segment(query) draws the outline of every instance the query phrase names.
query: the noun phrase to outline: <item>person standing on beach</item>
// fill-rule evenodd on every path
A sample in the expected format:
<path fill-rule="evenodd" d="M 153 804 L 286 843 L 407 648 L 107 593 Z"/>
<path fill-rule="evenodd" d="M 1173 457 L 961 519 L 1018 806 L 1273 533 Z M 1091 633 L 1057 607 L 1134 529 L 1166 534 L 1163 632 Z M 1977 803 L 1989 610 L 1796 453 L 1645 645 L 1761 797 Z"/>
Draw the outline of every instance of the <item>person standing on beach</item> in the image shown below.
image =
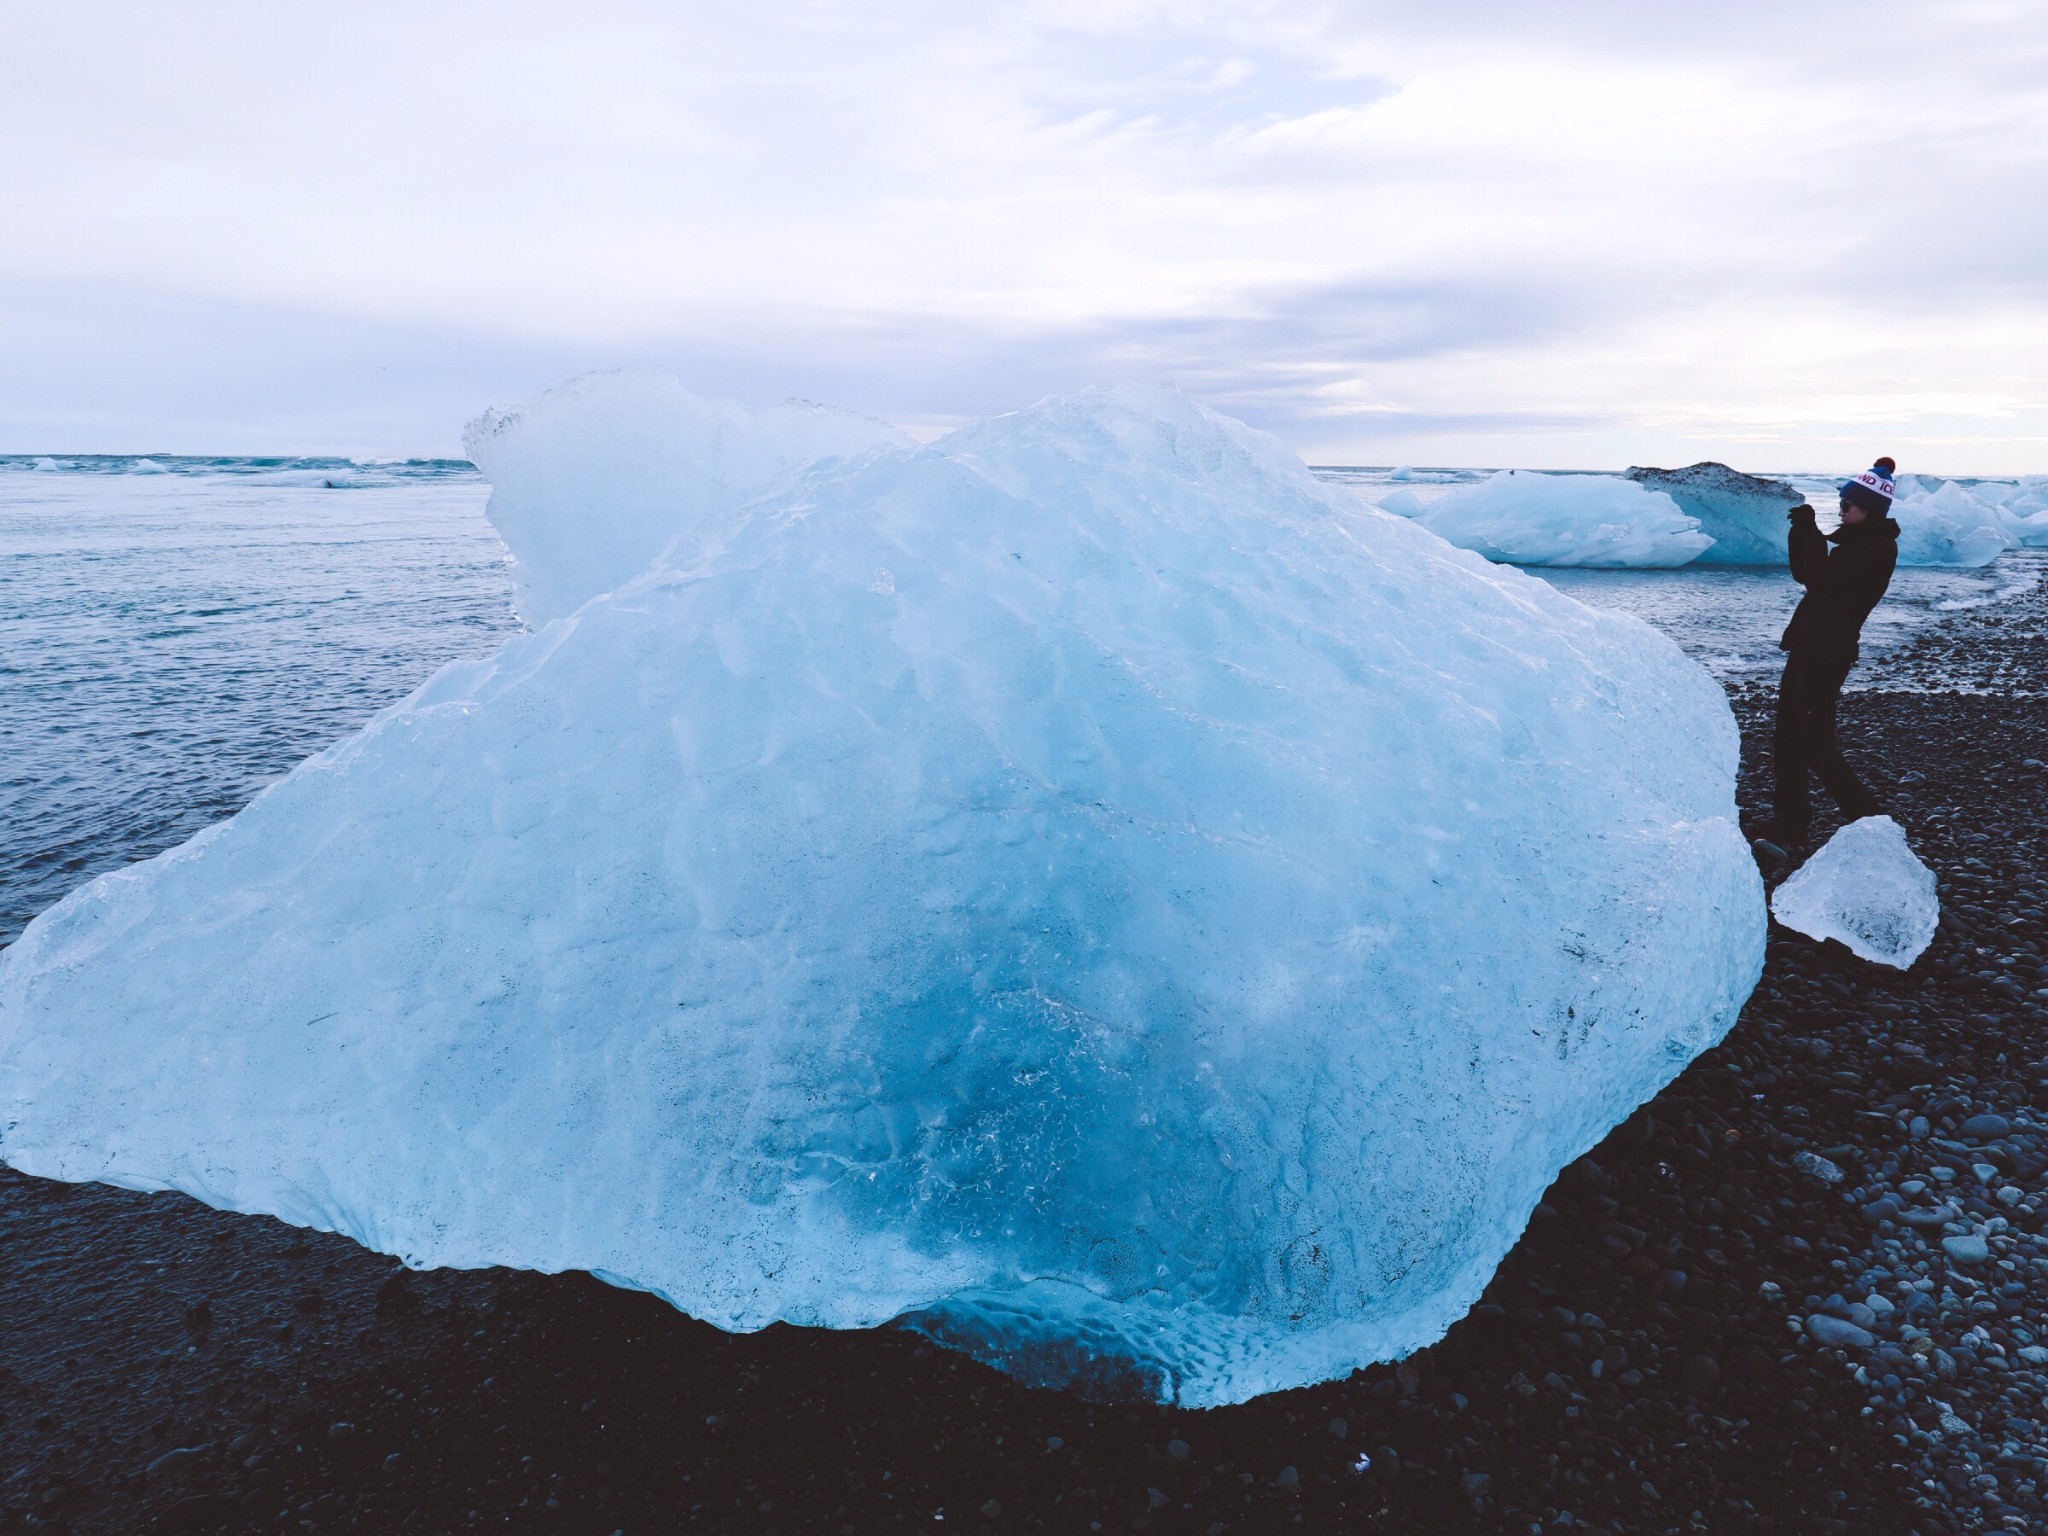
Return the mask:
<path fill-rule="evenodd" d="M 1803 503 L 1790 509 L 1789 559 L 1792 575 L 1806 590 L 1779 644 L 1788 655 L 1779 690 L 1774 738 L 1775 786 L 1772 816 L 1752 831 L 1752 840 L 1790 850 L 1808 841 L 1811 816 L 1809 774 L 1817 775 L 1849 821 L 1880 814 L 1880 805 L 1846 762 L 1834 738 L 1839 694 L 1858 655 L 1862 623 L 1886 592 L 1896 564 L 1899 526 L 1889 515 L 1894 494 L 1895 462 L 1879 457 L 1871 469 L 1840 485 L 1841 524 L 1832 535 L 1819 532 L 1814 508 Z"/>

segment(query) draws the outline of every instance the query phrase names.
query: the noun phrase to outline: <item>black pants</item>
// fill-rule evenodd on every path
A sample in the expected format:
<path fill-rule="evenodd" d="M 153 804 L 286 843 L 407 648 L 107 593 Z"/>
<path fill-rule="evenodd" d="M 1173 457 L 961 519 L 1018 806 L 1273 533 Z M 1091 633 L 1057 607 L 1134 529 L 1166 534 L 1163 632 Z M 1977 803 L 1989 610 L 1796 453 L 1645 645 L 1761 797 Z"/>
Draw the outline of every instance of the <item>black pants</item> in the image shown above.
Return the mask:
<path fill-rule="evenodd" d="M 1859 780 L 1835 744 L 1837 700 L 1855 657 L 1795 650 L 1788 655 L 1779 691 L 1774 738 L 1775 777 L 1774 818 L 1787 826 L 1804 829 L 1811 821 L 1808 773 L 1816 774 L 1849 821 L 1881 813 L 1877 801 Z"/>

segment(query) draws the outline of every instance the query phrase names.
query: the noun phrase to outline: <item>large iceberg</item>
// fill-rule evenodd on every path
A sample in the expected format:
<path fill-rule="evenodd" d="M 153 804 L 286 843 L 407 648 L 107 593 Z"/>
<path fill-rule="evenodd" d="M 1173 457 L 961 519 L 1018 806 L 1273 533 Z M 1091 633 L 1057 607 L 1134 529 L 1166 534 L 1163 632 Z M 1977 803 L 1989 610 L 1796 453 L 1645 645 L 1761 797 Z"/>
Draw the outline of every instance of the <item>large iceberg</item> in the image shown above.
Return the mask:
<path fill-rule="evenodd" d="M 1728 1030 L 1760 970 L 1766 920 L 1757 873 L 1734 819 L 1735 723 L 1720 689 L 1667 639 L 1325 488 L 1277 442 L 1158 388 L 1091 391 L 968 427 L 933 445 L 866 447 L 716 498 L 702 400 L 615 379 L 484 422 L 475 439 L 537 613 L 658 541 L 666 556 L 485 660 L 455 665 L 183 847 L 96 879 L 38 918 L 0 959 L 0 1157 L 33 1175 L 184 1190 L 213 1205 L 340 1232 L 415 1264 L 588 1270 L 730 1329 L 903 1321 L 1034 1381 L 1211 1405 L 1331 1377 L 1432 1341 L 1474 1301 L 1552 1176 Z M 751 464 L 790 464 L 818 441 L 806 419 Z"/>
<path fill-rule="evenodd" d="M 1666 495 L 1615 476 L 1550 474 L 1505 469 L 1482 482 L 1454 489 L 1412 515 L 1445 540 L 1495 561 L 1534 566 L 1601 567 L 1675 567 L 1691 562 L 1714 541 Z"/>
<path fill-rule="evenodd" d="M 1783 565 L 1787 562 L 1788 510 L 1804 499 L 1797 489 L 1782 481 L 1749 475 L 1710 460 L 1675 470 L 1632 466 L 1625 477 L 1647 489 L 1667 494 L 1684 513 L 1698 520 L 1700 530 L 1714 541 L 1698 558 L 1701 565 Z"/>
<path fill-rule="evenodd" d="M 1900 969 L 1908 969 L 1933 940 L 1940 914 L 1936 877 L 1912 851 L 1900 826 L 1889 816 L 1878 815 L 1849 822 L 1773 892 L 1770 909 L 1780 923 L 1815 939 L 1836 939 L 1862 959 Z"/>

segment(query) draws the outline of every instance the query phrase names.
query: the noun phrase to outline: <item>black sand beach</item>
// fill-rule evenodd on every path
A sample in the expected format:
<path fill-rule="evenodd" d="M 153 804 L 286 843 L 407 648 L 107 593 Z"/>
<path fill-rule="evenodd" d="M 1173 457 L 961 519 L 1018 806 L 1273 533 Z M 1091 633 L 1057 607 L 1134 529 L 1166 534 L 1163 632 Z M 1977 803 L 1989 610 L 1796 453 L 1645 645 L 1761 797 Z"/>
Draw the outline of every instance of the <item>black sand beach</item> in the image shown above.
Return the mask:
<path fill-rule="evenodd" d="M 2048 596 L 2039 591 L 1952 619 L 1913 643 L 1963 660 L 1989 692 L 1864 692 L 1844 707 L 1848 747 L 1942 880 L 1943 920 L 1934 948 L 1904 975 L 1774 929 L 1764 978 L 1734 1034 L 1558 1180 L 1480 1306 L 1435 1349 L 1337 1382 L 1211 1413 L 1096 1403 L 1030 1390 L 902 1332 L 725 1334 L 591 1279 L 499 1272 L 408 1274 L 343 1240 L 210 1211 L 189 1200 L 0 1175 L 0 1530 L 98 1532 L 905 1532 L 1923 1532 L 2048 1527 L 2048 997 Z M 1735 696 L 1746 734 L 1745 803 L 1767 783 L 1768 695 Z M 1911 648 L 1883 676 L 1908 687 L 1917 675 Z"/>

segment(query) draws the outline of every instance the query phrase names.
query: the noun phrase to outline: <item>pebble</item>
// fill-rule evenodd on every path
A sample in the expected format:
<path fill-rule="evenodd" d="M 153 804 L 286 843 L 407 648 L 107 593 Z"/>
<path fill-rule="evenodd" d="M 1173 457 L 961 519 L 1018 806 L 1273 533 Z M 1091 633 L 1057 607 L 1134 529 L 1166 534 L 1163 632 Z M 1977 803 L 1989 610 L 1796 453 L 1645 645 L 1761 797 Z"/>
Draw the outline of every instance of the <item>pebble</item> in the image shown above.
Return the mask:
<path fill-rule="evenodd" d="M 1710 1354 L 1695 1354 L 1686 1359 L 1681 1369 L 1681 1383 L 1687 1392 L 1696 1397 L 1704 1397 L 1710 1394 L 1720 1382 L 1721 1371 L 1718 1361 Z"/>
<path fill-rule="evenodd" d="M 1793 1167 L 1830 1185 L 1842 1183 L 1846 1175 L 1841 1167 L 1827 1158 L 1809 1150 L 1801 1150 L 1792 1157 Z"/>
<path fill-rule="evenodd" d="M 1982 1235 L 1969 1234 L 1942 1238 L 1942 1245 L 1950 1260 L 1959 1264 L 1975 1265 L 1985 1262 L 1989 1256 L 1988 1243 Z"/>
<path fill-rule="evenodd" d="M 1875 1343 L 1875 1338 L 1869 1331 L 1853 1322 L 1817 1312 L 1806 1319 L 1804 1325 L 1806 1332 L 1822 1344 L 1832 1347 L 1867 1349 Z"/>
<path fill-rule="evenodd" d="M 159 1515 L 157 1523 L 159 1529 L 172 1532 L 211 1529 L 223 1522 L 232 1512 L 232 1507 L 225 1499 L 213 1494 L 197 1494 L 181 1498 L 167 1505 Z"/>
<path fill-rule="evenodd" d="M 175 1470 L 194 1461 L 212 1448 L 212 1441 L 192 1446 L 177 1447 L 158 1456 L 145 1467 L 146 1475 L 154 1476 Z"/>

